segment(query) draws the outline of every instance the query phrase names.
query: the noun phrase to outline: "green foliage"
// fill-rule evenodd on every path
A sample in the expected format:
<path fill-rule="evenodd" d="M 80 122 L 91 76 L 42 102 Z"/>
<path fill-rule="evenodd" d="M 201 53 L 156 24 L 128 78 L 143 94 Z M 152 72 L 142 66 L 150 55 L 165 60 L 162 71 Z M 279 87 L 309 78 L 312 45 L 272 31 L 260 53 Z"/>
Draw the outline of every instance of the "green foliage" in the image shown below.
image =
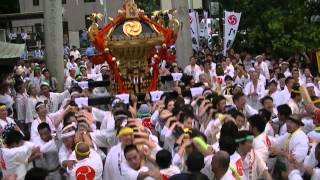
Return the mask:
<path fill-rule="evenodd" d="M 19 0 L 1 0 L 0 7 L 0 14 L 14 13 L 18 13 L 19 11 Z"/>
<path fill-rule="evenodd" d="M 237 12 L 242 12 L 242 16 L 240 24 L 239 31 L 246 32 L 246 34 L 238 34 L 235 44 L 235 48 L 257 53 L 262 52 L 268 52 L 280 56 L 286 56 L 316 48 L 320 48 L 320 22 L 311 22 L 310 20 L 312 15 L 320 14 L 318 7 L 320 7 L 320 1 L 309 4 L 304 0 L 238 0 L 231 3 L 228 1 L 221 1 L 223 7 L 228 10 L 233 10 Z"/>
<path fill-rule="evenodd" d="M 148 14 L 152 13 L 152 12 L 160 9 L 161 8 L 160 5 L 160 0 L 135 0 L 135 1 L 138 5 L 139 8 L 142 9 Z"/>

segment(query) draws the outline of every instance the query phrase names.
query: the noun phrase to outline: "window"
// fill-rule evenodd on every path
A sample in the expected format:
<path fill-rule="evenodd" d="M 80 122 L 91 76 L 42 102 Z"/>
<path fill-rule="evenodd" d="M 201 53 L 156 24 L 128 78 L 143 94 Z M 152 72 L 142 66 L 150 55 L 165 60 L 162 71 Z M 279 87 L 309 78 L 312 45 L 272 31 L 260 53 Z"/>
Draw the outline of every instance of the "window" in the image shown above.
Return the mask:
<path fill-rule="evenodd" d="M 62 0 L 62 4 L 66 4 L 66 0 Z"/>
<path fill-rule="evenodd" d="M 97 0 L 84 0 L 85 3 L 91 2 L 95 2 Z"/>
<path fill-rule="evenodd" d="M 91 26 L 92 22 L 88 19 L 91 15 L 85 15 L 85 25 L 87 29 Z"/>
<path fill-rule="evenodd" d="M 68 33 L 68 22 L 67 21 L 63 21 L 63 33 L 66 34 Z"/>
<path fill-rule="evenodd" d="M 33 6 L 39 6 L 39 0 L 33 0 Z"/>

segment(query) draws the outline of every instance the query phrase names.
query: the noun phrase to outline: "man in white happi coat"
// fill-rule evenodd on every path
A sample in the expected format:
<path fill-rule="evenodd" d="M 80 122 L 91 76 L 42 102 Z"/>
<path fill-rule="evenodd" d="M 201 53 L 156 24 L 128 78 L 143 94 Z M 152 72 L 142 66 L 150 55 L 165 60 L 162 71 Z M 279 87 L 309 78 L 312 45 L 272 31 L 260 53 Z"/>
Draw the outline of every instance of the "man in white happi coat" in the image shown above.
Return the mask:
<path fill-rule="evenodd" d="M 75 145 L 75 140 L 74 142 L 76 125 L 75 123 L 71 123 L 71 124 L 65 126 L 62 130 L 61 138 L 63 143 L 61 147 L 59 149 L 59 160 L 60 164 L 63 168 L 67 168 L 71 169 L 74 165 L 77 162 L 74 160 L 69 160 L 69 158 L 71 155 L 74 149 Z"/>
<path fill-rule="evenodd" d="M 119 134 L 118 132 L 119 143 L 111 148 L 107 155 L 104 167 L 103 178 L 103 180 L 125 180 L 124 176 L 125 174 L 123 164 L 127 163 L 126 162 L 126 161 L 123 150 L 124 150 L 125 146 L 130 145 L 133 143 L 133 138 L 134 140 L 133 133 L 133 129 L 125 127 L 120 129 Z"/>
<path fill-rule="evenodd" d="M 6 105 L 2 103 L 0 103 L 0 126 L 1 132 L 0 130 L 1 134 L 0 132 L 1 135 L 3 131 L 5 127 L 5 126 L 11 123 L 16 124 L 14 120 L 9 117 L 8 116 L 8 110 Z"/>
<path fill-rule="evenodd" d="M 125 168 L 124 175 L 125 179 L 128 180 L 134 180 L 138 179 L 148 180 L 152 180 L 155 178 L 160 177 L 160 171 L 151 171 L 147 166 L 146 167 L 142 161 L 142 158 L 138 149 L 136 145 L 127 145 L 124 149 L 124 155 L 127 161 L 127 163 L 123 164 L 124 170 Z"/>
<path fill-rule="evenodd" d="M 291 109 L 293 114 L 298 114 L 302 113 L 301 102 L 302 104 L 302 98 L 301 94 L 299 90 L 299 86 L 294 86 L 291 93 L 291 97 L 288 103 L 288 105 L 289 105 Z"/>
<path fill-rule="evenodd" d="M 100 72 L 97 76 L 96 81 L 110 80 L 111 76 L 110 78 L 110 68 L 108 64 L 103 64 L 100 68 Z M 109 89 L 105 87 L 97 87 L 93 89 L 93 94 L 97 96 L 106 96 L 110 95 Z M 105 79 L 105 78 L 109 78 L 110 79 Z"/>
<path fill-rule="evenodd" d="M 270 75 L 268 66 L 266 62 L 264 62 L 264 57 L 262 55 L 258 55 L 256 58 L 257 62 L 256 60 L 255 66 L 258 66 L 261 70 L 261 72 L 265 78 L 269 80 L 270 79 Z"/>
<path fill-rule="evenodd" d="M 248 102 L 248 104 L 255 108 L 256 110 L 259 109 L 260 105 L 259 101 L 265 94 L 265 86 L 262 82 L 258 80 L 258 74 L 256 71 L 252 71 L 254 72 L 251 72 L 250 77 L 251 81 L 247 84 L 246 85 L 243 91 L 243 93 L 247 96 Z"/>
<path fill-rule="evenodd" d="M 195 57 L 191 56 L 193 57 L 190 57 L 190 63 L 189 65 L 185 67 L 184 72 L 184 73 L 189 75 L 192 76 L 193 76 L 193 77 L 196 81 L 196 82 L 200 79 L 197 79 L 198 74 L 200 74 L 201 70 L 201 68 L 196 64 L 196 60 L 197 61 Z"/>
<path fill-rule="evenodd" d="M 239 131 L 239 133 L 237 139 L 235 140 L 238 144 L 238 148 L 236 152 L 234 154 L 232 158 L 236 165 L 237 172 L 238 172 L 240 177 L 245 180 L 258 179 L 262 178 L 265 179 L 270 180 L 272 179 L 268 171 L 266 164 L 262 159 L 258 153 L 256 153 L 252 146 L 253 141 L 254 137 L 249 131 Z"/>
<path fill-rule="evenodd" d="M 40 136 L 37 129 L 39 124 L 43 122 L 46 122 L 48 125 L 49 123 L 50 128 L 53 132 L 57 131 L 61 125 L 61 122 L 65 113 L 69 112 L 71 108 L 69 107 L 66 108 L 68 109 L 65 109 L 58 111 L 57 112 L 48 114 L 47 108 L 43 102 L 38 102 L 35 107 L 36 111 L 38 114 L 38 118 L 37 118 L 33 121 L 31 125 L 31 129 L 30 134 L 31 134 L 30 139 L 30 141 L 36 143 L 40 141 Z"/>
<path fill-rule="evenodd" d="M 286 121 L 287 129 L 287 133 L 274 139 L 272 143 L 272 147 L 271 150 L 272 154 L 277 155 L 281 155 L 287 157 L 288 155 L 292 155 L 298 162 L 302 162 L 306 157 L 308 153 L 309 148 L 308 139 L 307 135 L 299 128 L 302 126 L 304 126 L 304 124 L 301 120 L 300 116 L 296 114 L 292 114 Z"/>
<path fill-rule="evenodd" d="M 76 68 L 72 67 L 68 68 L 69 71 L 69 75 L 67 77 L 65 81 L 64 88 L 66 90 L 70 88 L 71 88 L 72 84 L 76 82 Z"/>
<path fill-rule="evenodd" d="M 248 120 L 250 124 L 250 129 L 253 134 L 255 138 L 253 140 L 253 148 L 257 154 L 261 157 L 264 162 L 267 162 L 267 160 L 269 156 L 269 148 L 271 147 L 271 143 L 270 139 L 266 133 L 265 132 L 266 122 L 264 118 L 262 116 L 258 115 L 251 116 Z"/>
<path fill-rule="evenodd" d="M 234 94 L 233 97 L 233 102 L 235 106 L 234 106 L 236 110 L 237 110 L 244 114 L 245 117 L 248 118 L 253 115 L 258 113 L 258 111 L 253 108 L 248 104 L 247 105 L 246 95 L 241 92 Z"/>
<path fill-rule="evenodd" d="M 73 168 L 67 168 L 67 170 L 69 174 L 70 180 L 85 179 L 103 180 L 102 179 L 103 166 L 102 161 L 99 155 L 95 150 L 91 149 L 89 145 L 83 142 L 80 142 L 76 144 L 74 152 L 72 154 L 69 159 L 74 161 L 75 159 L 76 163 Z"/>
<path fill-rule="evenodd" d="M 286 78 L 292 75 L 289 68 L 289 63 L 285 61 L 283 61 L 280 65 L 281 73 L 283 73 L 284 74 Z"/>
<path fill-rule="evenodd" d="M 51 130 L 50 125 L 45 122 L 43 122 L 39 124 L 37 129 L 40 135 L 41 140 L 36 144 L 40 146 L 40 150 L 42 154 L 41 158 L 38 159 L 34 161 L 34 166 L 37 167 L 47 170 L 48 174 L 47 180 L 61 180 L 60 167 L 58 153 L 61 142 L 55 137 L 51 134 Z"/>
<path fill-rule="evenodd" d="M 60 93 L 58 93 L 50 92 L 50 87 L 48 83 L 44 82 L 41 85 L 41 90 L 42 96 L 40 96 L 40 99 L 45 103 L 48 108 L 49 113 L 53 113 L 58 111 L 59 110 L 59 106 L 62 104 L 63 100 L 70 97 L 70 93 L 69 90 L 65 90 L 64 92 Z"/>
<path fill-rule="evenodd" d="M 283 90 L 278 93 L 277 94 L 274 100 L 275 100 L 275 105 L 278 106 L 284 104 L 288 104 L 288 103 L 290 99 L 293 86 L 295 81 L 294 80 L 292 77 L 287 77 L 285 81 L 286 86 L 284 88 L 284 90 Z"/>
<path fill-rule="evenodd" d="M 40 89 L 41 79 L 41 67 L 39 65 L 35 65 L 34 70 L 34 72 L 30 75 L 30 79 L 31 83 L 35 85 L 37 88 L 38 89 Z"/>
<path fill-rule="evenodd" d="M 5 129 L 3 133 L 4 140 L 5 146 L 1 148 L 1 154 L 0 159 L 1 169 L 4 176 L 13 175 L 17 176 L 16 180 L 23 180 L 31 164 L 29 163 L 41 156 L 40 149 L 36 147 L 33 143 L 27 141 L 23 141 L 23 136 L 15 124 L 8 124 Z"/>
<path fill-rule="evenodd" d="M 298 162 L 293 158 L 289 159 L 289 167 L 288 167 L 290 174 L 289 172 L 288 179 L 291 180 L 303 180 L 301 172 L 304 172 L 304 174 L 310 175 L 311 179 L 311 180 L 315 180 L 319 179 L 320 175 L 320 170 L 318 166 L 317 166 L 320 159 L 320 143 L 315 145 L 314 145 L 308 156 L 305 160 L 303 164 Z"/>
<path fill-rule="evenodd" d="M 33 122 L 33 120 L 37 118 L 38 116 L 36 112 L 35 107 L 37 102 L 41 101 L 39 96 L 38 95 L 38 91 L 37 87 L 33 84 L 29 84 L 28 87 L 28 91 L 29 97 L 27 98 L 26 111 L 26 119 L 25 121 L 28 126 Z"/>

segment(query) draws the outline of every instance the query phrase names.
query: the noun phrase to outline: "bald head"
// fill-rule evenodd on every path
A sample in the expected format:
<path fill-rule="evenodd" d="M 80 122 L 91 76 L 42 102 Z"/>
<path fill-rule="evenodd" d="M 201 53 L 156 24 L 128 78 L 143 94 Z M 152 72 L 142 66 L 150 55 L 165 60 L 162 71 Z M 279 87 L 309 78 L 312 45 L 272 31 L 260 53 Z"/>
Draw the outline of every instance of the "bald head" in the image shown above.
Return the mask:
<path fill-rule="evenodd" d="M 213 172 L 222 171 L 227 171 L 229 167 L 230 162 L 230 158 L 229 154 L 225 151 L 220 151 L 218 152 L 214 155 L 212 159 L 212 164 L 211 162 Z"/>
<path fill-rule="evenodd" d="M 89 145 L 83 142 L 81 142 L 77 144 L 75 150 L 77 158 L 78 159 L 83 159 L 89 156 L 90 152 L 90 148 Z"/>

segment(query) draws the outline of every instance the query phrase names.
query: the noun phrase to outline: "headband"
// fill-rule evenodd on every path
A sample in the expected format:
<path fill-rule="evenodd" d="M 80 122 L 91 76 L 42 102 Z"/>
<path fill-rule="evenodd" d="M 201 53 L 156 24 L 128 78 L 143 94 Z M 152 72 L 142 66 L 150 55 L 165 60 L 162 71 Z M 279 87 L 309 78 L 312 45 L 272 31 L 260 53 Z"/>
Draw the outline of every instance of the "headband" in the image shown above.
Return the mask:
<path fill-rule="evenodd" d="M 75 130 L 76 126 L 76 123 L 74 122 L 66 126 L 62 129 L 62 132 L 68 130 L 70 128 L 74 128 Z"/>
<path fill-rule="evenodd" d="M 76 91 L 73 92 L 69 95 L 72 96 L 80 95 L 80 93 Z"/>
<path fill-rule="evenodd" d="M 241 138 L 236 139 L 235 141 L 236 143 L 240 143 L 248 140 L 253 140 L 254 138 L 254 136 L 252 135 L 248 135 L 248 136 Z"/>
<path fill-rule="evenodd" d="M 42 101 L 40 104 L 39 102 L 39 104 L 35 106 L 35 110 L 39 110 L 37 109 L 40 108 L 40 106 L 45 105 Z"/>
<path fill-rule="evenodd" d="M 128 116 L 123 114 L 121 114 L 114 116 L 114 118 L 115 120 L 128 118 Z"/>
<path fill-rule="evenodd" d="M 292 90 L 293 93 L 299 94 L 302 93 L 298 90 Z"/>
<path fill-rule="evenodd" d="M 126 127 L 122 128 L 119 132 L 118 137 L 120 137 L 126 135 L 132 135 L 134 133 L 133 129 L 128 127 Z"/>
<path fill-rule="evenodd" d="M 75 149 L 76 154 L 78 154 L 80 156 L 85 157 L 83 156 L 88 156 L 90 153 L 90 147 L 89 150 L 86 152 L 80 152 L 76 149 L 78 149 L 78 145 L 81 143 L 82 143 L 84 142 L 80 142 L 76 144 Z"/>
<path fill-rule="evenodd" d="M 79 67 L 80 70 L 83 68 L 87 69 L 86 66 L 82 65 L 80 66 Z"/>
<path fill-rule="evenodd" d="M 1 105 L 0 108 L 0 110 L 6 109 L 6 105 Z"/>
<path fill-rule="evenodd" d="M 35 65 L 34 70 L 41 70 L 40 66 L 36 66 Z"/>
<path fill-rule="evenodd" d="M 74 136 L 75 135 L 75 131 L 74 130 L 66 133 L 63 133 L 61 136 L 62 139 Z"/>

